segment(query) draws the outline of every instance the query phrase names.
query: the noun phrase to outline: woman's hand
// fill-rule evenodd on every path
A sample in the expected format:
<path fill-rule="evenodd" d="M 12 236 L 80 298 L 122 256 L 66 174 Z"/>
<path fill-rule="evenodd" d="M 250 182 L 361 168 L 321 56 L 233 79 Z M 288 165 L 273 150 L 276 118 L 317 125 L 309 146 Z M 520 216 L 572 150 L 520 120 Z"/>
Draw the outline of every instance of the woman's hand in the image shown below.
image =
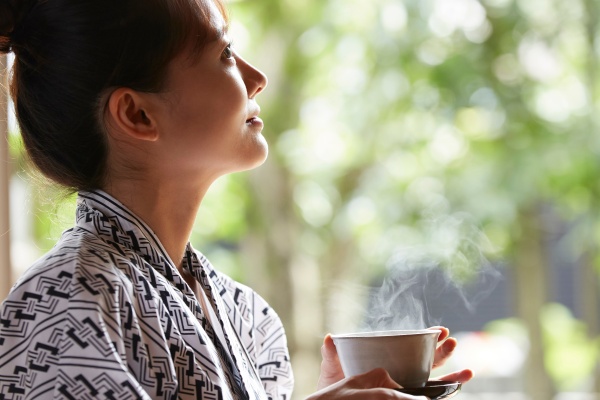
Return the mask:
<path fill-rule="evenodd" d="M 335 400 L 339 399 L 348 400 L 390 400 L 394 399 L 403 400 L 428 400 L 423 396 L 415 397 L 393 390 L 401 387 L 397 383 L 393 381 L 387 372 L 383 369 L 379 368 L 366 373 L 348 378 L 342 379 L 320 390 L 307 398 L 307 400 Z M 331 337 L 327 334 L 322 351 L 328 351 L 327 344 Z M 332 369 L 332 373 L 331 377 L 336 377 L 340 375 Z M 335 363 L 335 360 L 329 359 L 330 362 Z M 318 384 L 321 385 L 321 378 Z M 323 372 L 321 376 L 323 379 Z M 337 353 L 335 358 L 337 359 Z"/>
<path fill-rule="evenodd" d="M 322 357 L 321 372 L 317 386 L 319 390 L 329 386 L 344 379 L 344 375 L 341 366 L 333 340 L 329 334 L 325 336 L 321 351 Z M 438 338 L 438 345 L 435 354 L 433 368 L 435 368 L 443 365 L 453 352 L 457 345 L 456 339 L 449 337 L 449 330 L 444 327 L 437 326 L 428 329 L 434 329 L 441 330 L 441 334 Z M 457 371 L 434 379 L 439 380 L 455 381 L 464 383 L 470 380 L 473 376 L 472 370 L 466 369 L 465 370 Z"/>
<path fill-rule="evenodd" d="M 431 329 L 440 330 L 441 334 L 438 338 L 438 344 L 434 359 L 433 368 L 442 366 L 452 354 L 457 345 L 457 341 L 455 338 L 449 337 L 449 331 L 447 328 L 439 326 L 428 328 Z M 458 371 L 439 377 L 433 378 L 437 380 L 454 381 L 464 383 L 470 380 L 473 376 L 473 372 L 468 369 Z"/>

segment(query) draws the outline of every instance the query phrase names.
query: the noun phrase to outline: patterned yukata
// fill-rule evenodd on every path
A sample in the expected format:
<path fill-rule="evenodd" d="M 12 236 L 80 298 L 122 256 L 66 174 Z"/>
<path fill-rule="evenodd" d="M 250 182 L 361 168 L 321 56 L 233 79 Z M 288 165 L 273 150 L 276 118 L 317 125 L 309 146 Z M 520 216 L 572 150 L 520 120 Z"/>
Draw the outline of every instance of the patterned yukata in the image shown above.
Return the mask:
<path fill-rule="evenodd" d="M 249 288 L 216 271 L 204 256 L 188 244 L 182 265 L 199 283 L 203 294 L 196 296 L 180 274 L 155 235 L 147 225 L 116 200 L 102 191 L 79 193 L 75 227 L 64 232 L 56 246 L 27 270 L 12 289 L 0 310 L 0 400 L 25 399 L 220 399 L 287 400 L 291 395 L 293 379 L 285 335 L 280 319 L 264 300 Z"/>

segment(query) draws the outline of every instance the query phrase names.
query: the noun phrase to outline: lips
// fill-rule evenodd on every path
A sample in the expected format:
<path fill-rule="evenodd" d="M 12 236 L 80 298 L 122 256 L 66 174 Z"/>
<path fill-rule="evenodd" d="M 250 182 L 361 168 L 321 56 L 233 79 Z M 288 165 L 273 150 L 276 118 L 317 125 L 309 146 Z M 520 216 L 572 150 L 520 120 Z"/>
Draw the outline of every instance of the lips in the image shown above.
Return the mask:
<path fill-rule="evenodd" d="M 257 116 L 250 118 L 247 121 L 246 119 L 246 124 L 253 125 L 263 125 L 263 121 Z"/>
<path fill-rule="evenodd" d="M 245 122 L 251 124 L 260 121 L 262 124 L 262 120 L 257 116 L 260 114 L 260 108 L 256 107 L 252 107 L 251 111 L 249 114 L 249 118 Z"/>

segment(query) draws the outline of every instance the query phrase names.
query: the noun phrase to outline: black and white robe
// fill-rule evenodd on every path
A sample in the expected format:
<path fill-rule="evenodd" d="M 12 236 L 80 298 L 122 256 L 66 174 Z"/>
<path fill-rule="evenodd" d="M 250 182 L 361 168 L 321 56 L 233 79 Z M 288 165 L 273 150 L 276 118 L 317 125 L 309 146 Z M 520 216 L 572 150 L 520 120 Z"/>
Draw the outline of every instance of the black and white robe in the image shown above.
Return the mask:
<path fill-rule="evenodd" d="M 204 294 L 198 298 L 183 279 L 155 235 L 147 225 L 116 200 L 102 191 L 79 193 L 75 227 L 66 231 L 53 249 L 25 272 L 0 308 L 0 400 L 27 399 L 233 399 L 286 400 L 290 398 L 293 381 L 285 334 L 279 318 L 263 299 L 249 288 L 216 271 L 204 256 L 188 244 L 182 266 L 195 277 Z"/>

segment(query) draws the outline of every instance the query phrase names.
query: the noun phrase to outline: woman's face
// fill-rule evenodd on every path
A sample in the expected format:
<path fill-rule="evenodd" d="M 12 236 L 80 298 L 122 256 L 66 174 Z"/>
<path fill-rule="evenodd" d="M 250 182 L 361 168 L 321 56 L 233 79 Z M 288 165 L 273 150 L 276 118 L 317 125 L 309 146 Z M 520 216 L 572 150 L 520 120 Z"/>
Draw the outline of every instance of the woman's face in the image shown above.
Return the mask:
<path fill-rule="evenodd" d="M 176 176 L 185 178 L 196 177 L 213 179 L 226 173 L 249 169 L 261 164 L 267 156 L 268 146 L 262 134 L 263 122 L 258 116 L 260 110 L 255 97 L 268 85 L 266 76 L 245 61 L 233 51 L 226 30 L 226 23 L 217 8 L 211 3 L 211 25 L 220 34 L 217 40 L 207 44 L 200 56 L 195 58 L 185 51 L 171 62 L 168 71 L 165 90 L 160 96 L 162 106 L 159 122 L 161 151 L 167 158 L 165 168 L 172 169 Z"/>

